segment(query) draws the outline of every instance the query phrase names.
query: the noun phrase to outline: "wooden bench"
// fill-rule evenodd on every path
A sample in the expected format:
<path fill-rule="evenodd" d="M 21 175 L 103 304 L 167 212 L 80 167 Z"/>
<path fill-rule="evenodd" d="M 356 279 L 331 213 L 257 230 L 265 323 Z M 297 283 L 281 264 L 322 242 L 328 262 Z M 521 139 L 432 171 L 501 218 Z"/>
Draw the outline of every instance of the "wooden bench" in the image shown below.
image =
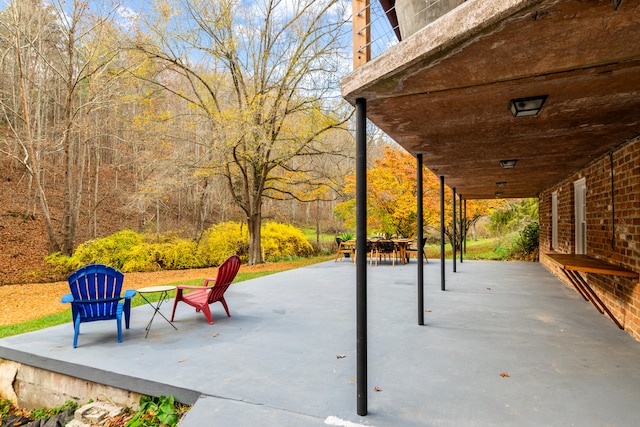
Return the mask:
<path fill-rule="evenodd" d="M 591 288 L 580 273 L 586 273 L 628 277 L 636 280 L 640 278 L 640 274 L 617 265 L 587 255 L 577 254 L 546 253 L 545 256 L 551 261 L 560 267 L 570 282 L 586 301 L 590 301 L 599 312 L 603 314 L 606 313 L 620 329 L 624 329 L 622 325 L 613 315 L 603 302 Z"/>

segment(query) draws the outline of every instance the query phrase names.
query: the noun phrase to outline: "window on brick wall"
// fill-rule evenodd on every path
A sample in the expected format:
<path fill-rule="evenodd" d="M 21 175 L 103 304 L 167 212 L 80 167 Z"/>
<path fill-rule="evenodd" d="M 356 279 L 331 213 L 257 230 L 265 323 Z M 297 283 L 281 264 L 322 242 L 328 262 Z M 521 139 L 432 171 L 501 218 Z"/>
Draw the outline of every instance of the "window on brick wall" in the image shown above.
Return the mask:
<path fill-rule="evenodd" d="M 585 178 L 583 178 L 574 182 L 575 206 L 575 254 L 586 254 L 587 229 L 586 224 L 586 182 Z"/>
<path fill-rule="evenodd" d="M 551 240 L 552 250 L 558 250 L 558 195 L 557 191 L 552 193 L 551 203 L 552 203 L 551 209 L 552 219 L 552 236 Z"/>

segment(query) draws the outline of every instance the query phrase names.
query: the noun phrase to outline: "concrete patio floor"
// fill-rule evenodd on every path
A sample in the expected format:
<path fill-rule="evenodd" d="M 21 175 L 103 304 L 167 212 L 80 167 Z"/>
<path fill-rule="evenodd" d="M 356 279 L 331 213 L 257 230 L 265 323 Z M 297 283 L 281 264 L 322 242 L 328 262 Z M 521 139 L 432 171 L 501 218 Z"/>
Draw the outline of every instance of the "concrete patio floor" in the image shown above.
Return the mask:
<path fill-rule="evenodd" d="M 349 426 L 635 426 L 640 422 L 640 344 L 537 263 L 465 261 L 454 274 L 447 262 L 447 292 L 440 291 L 440 264 L 432 259 L 425 267 L 425 326 L 417 326 L 416 263 L 368 267 L 368 304 L 369 416 L 356 415 L 355 266 L 348 262 L 327 262 L 236 284 L 226 293 L 232 317 L 228 319 L 219 303 L 212 306 L 215 325 L 209 325 L 202 314 L 181 303 L 176 313 L 176 331 L 161 318 L 156 318 L 147 339 L 144 330 L 153 310 L 145 305 L 132 310 L 131 329 L 123 331 L 123 343 L 117 343 L 114 322 L 83 323 L 77 349 L 72 348 L 73 330 L 68 324 L 0 340 L 0 357 L 146 394 L 173 394 L 179 401 L 196 403 L 180 425 L 184 427 L 221 426 L 303 426 L 326 425 Z M 168 318 L 173 301 L 161 307 Z"/>

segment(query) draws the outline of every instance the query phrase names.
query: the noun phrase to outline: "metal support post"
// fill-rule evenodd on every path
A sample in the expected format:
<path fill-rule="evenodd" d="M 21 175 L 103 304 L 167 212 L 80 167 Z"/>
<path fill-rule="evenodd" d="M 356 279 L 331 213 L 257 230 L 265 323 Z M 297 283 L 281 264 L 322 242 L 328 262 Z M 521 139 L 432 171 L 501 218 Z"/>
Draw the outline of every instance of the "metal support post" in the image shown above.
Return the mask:
<path fill-rule="evenodd" d="M 366 186 L 366 167 L 366 100 L 359 97 L 356 101 L 356 255 L 356 323 L 357 343 L 356 347 L 357 355 L 356 359 L 357 391 L 357 414 L 362 416 L 368 415 L 368 406 L 367 381 L 368 377 L 367 356 L 367 262 L 366 256 L 367 222 L 366 199 L 367 195 Z"/>
<path fill-rule="evenodd" d="M 464 242 L 466 238 L 466 217 L 463 216 L 463 197 L 461 193 L 459 196 L 460 228 L 460 263 L 463 264 L 463 252 Z"/>
<path fill-rule="evenodd" d="M 440 228 L 441 252 L 440 256 L 441 260 L 441 290 L 444 291 L 445 289 L 445 209 L 444 176 L 440 176 Z"/>
<path fill-rule="evenodd" d="M 452 238 L 452 252 L 453 270 L 454 274 L 457 270 L 456 267 L 456 259 L 457 255 L 456 251 L 457 243 L 457 231 L 456 227 L 457 223 L 456 214 L 456 189 L 454 186 L 452 189 Z"/>
<path fill-rule="evenodd" d="M 417 231 L 418 253 L 417 258 L 418 270 L 417 274 L 418 284 L 418 325 L 424 325 L 424 251 L 423 242 L 424 238 L 423 221 L 423 155 L 419 153 L 417 157 Z"/>

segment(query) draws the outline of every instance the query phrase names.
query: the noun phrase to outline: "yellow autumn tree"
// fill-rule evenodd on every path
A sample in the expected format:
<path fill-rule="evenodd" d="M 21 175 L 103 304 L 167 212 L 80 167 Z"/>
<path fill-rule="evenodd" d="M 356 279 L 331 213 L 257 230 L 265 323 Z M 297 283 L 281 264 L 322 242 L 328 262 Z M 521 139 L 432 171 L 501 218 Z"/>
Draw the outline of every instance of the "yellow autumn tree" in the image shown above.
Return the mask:
<path fill-rule="evenodd" d="M 342 58 L 348 25 L 345 4 L 331 0 L 301 0 L 296 2 L 264 1 L 241 2 L 233 0 L 166 0 L 155 5 L 157 13 L 139 30 L 145 43 L 137 42 L 135 47 L 166 67 L 166 72 L 157 79 L 156 83 L 184 99 L 210 126 L 209 138 L 202 143 L 214 153 L 210 161 L 197 166 L 224 178 L 234 203 L 244 212 L 249 232 L 249 264 L 262 263 L 261 230 L 264 198 L 300 197 L 301 191 L 290 189 L 299 181 L 309 188 L 317 182 L 302 158 L 315 159 L 323 155 L 339 155 L 343 151 L 328 143 L 324 135 L 345 126 L 351 113 L 334 94 L 343 67 Z M 178 91 L 166 84 L 165 78 L 168 73 L 178 77 L 189 91 Z"/>
<path fill-rule="evenodd" d="M 405 151 L 386 146 L 382 157 L 375 160 L 374 165 L 367 173 L 367 204 L 368 228 L 371 233 L 409 237 L 414 237 L 417 229 L 417 189 L 416 158 Z M 423 174 L 423 225 L 440 230 L 440 179 L 426 169 Z M 354 197 L 336 206 L 335 214 L 349 226 L 355 226 L 355 177 L 348 175 L 344 193 L 353 195 Z M 481 217 L 489 214 L 498 202 L 491 200 L 467 200 L 466 218 L 463 222 L 463 227 L 467 230 Z M 445 191 L 445 210 L 446 220 L 445 232 L 451 241 L 453 237 L 451 224 L 452 198 L 451 191 Z M 455 233 L 459 236 L 459 230 Z"/>

